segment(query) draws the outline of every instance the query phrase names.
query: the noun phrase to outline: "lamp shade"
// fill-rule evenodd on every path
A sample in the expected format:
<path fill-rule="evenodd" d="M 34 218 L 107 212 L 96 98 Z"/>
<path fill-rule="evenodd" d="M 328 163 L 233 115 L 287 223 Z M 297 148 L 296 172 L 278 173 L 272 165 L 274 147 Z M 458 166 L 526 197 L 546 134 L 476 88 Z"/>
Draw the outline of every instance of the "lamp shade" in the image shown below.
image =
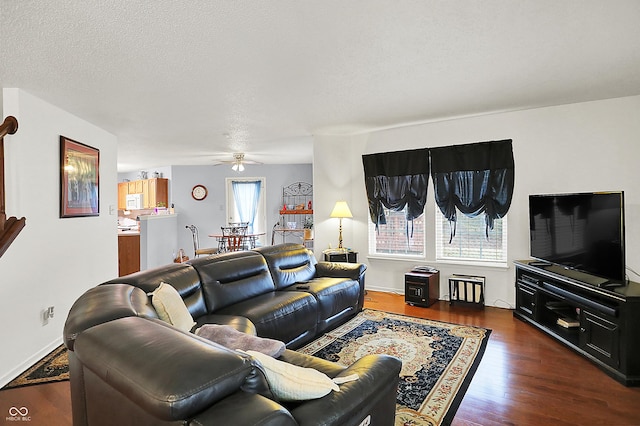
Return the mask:
<path fill-rule="evenodd" d="M 335 218 L 351 218 L 353 217 L 351 212 L 346 202 L 347 201 L 337 201 L 330 215 L 330 217 Z"/>

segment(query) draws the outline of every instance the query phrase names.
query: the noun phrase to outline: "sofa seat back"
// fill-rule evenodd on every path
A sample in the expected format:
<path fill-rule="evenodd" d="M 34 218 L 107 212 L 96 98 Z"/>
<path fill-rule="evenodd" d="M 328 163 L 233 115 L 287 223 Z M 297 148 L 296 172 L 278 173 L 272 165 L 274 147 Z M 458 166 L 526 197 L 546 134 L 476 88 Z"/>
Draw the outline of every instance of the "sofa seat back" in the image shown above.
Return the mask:
<path fill-rule="evenodd" d="M 300 244 L 290 243 L 256 248 L 255 251 L 261 254 L 265 259 L 268 265 L 272 278 L 277 289 L 284 289 L 294 284 L 311 280 L 316 274 L 316 267 L 317 261 L 310 251 Z"/>
<path fill-rule="evenodd" d="M 275 287 L 265 260 L 260 254 L 250 251 L 224 253 L 220 255 L 194 259 L 189 262 L 195 269 L 199 275 L 203 290 L 206 305 L 210 313 L 216 312 L 225 307 L 274 291 Z"/>
<path fill-rule="evenodd" d="M 74 344 L 77 336 L 86 330 L 100 324 L 127 317 L 159 318 L 151 303 L 150 299 L 142 289 L 126 284 L 104 284 L 90 289 L 74 302 L 66 319 L 63 332 L 64 343 L 69 350 L 74 350 Z"/>
<path fill-rule="evenodd" d="M 195 269 L 190 265 L 186 263 L 173 263 L 168 265 L 163 266 L 138 272 L 108 281 L 106 284 L 120 283 L 124 283 L 132 285 L 141 289 L 147 293 L 151 293 L 163 282 L 172 286 L 177 290 L 194 319 L 196 319 L 208 313 L 206 305 L 203 291 L 199 276 Z"/>

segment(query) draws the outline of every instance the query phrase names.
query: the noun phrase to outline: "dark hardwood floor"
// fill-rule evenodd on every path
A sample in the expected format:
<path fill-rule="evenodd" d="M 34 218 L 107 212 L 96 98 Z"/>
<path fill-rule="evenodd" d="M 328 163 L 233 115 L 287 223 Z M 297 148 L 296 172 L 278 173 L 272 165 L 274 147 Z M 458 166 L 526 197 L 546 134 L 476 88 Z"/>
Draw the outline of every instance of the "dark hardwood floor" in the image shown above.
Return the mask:
<path fill-rule="evenodd" d="M 492 330 L 486 352 L 453 421 L 453 425 L 640 425 L 640 388 L 628 388 L 615 381 L 590 362 L 526 324 L 513 318 L 510 310 L 486 307 L 483 311 L 469 307 L 451 306 L 442 300 L 428 308 L 415 307 L 405 304 L 403 295 L 368 291 L 364 307 L 412 316 L 484 327 Z M 6 420 L 10 406 L 28 407 L 31 425 L 66 426 L 72 425 L 69 381 L 0 391 L 0 420 Z"/>
<path fill-rule="evenodd" d="M 446 301 L 440 301 L 428 308 L 410 306 L 404 303 L 404 296 L 370 291 L 366 297 L 365 307 L 385 311 L 449 322 L 485 327 L 492 330 L 485 354 L 456 414 L 452 425 L 608 425 L 640 425 L 640 388 L 628 388 L 614 380 L 588 361 L 532 327 L 514 318 L 511 310 L 487 307 L 483 311 L 472 307 L 450 306 Z"/>

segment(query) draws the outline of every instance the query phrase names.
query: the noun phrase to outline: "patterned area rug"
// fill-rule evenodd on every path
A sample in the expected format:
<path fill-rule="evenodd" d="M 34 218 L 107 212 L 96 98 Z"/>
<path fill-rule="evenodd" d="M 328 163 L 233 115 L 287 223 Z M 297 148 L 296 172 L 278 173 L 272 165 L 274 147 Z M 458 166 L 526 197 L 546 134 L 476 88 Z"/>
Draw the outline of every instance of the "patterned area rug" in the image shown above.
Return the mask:
<path fill-rule="evenodd" d="M 69 380 L 69 369 L 67 351 L 65 346 L 61 345 L 27 370 L 15 379 L 1 389 L 7 389 L 58 381 Z"/>
<path fill-rule="evenodd" d="M 297 351 L 310 354 L 348 366 L 366 354 L 389 354 L 402 359 L 403 363 L 397 399 L 396 426 L 450 425 L 483 355 L 491 331 L 487 329 L 416 318 L 367 309 L 348 322 Z"/>

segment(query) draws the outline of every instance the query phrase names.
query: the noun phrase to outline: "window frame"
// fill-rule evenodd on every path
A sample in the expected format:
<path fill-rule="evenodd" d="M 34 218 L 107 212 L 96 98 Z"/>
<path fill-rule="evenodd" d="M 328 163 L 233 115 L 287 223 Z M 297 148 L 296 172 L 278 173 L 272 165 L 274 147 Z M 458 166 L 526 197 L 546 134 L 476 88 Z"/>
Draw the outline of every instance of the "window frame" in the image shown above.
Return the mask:
<path fill-rule="evenodd" d="M 415 221 L 420 221 L 422 224 L 422 230 L 418 230 L 418 232 L 422 232 L 421 252 L 413 254 L 411 253 L 387 253 L 374 251 L 376 244 L 376 236 L 378 231 L 375 229 L 375 225 L 371 220 L 370 215 L 367 215 L 368 235 L 368 258 L 393 259 L 397 259 L 420 260 L 425 259 L 427 251 L 426 247 L 427 235 L 427 227 L 426 210 L 414 220 L 414 238 L 415 236 Z M 405 218 L 406 223 L 406 205 L 402 211 L 394 212 L 384 208 L 386 218 L 390 213 L 402 214 Z M 378 225 L 381 227 L 389 225 L 385 225 Z"/>
<path fill-rule="evenodd" d="M 235 205 L 235 200 L 232 186 L 232 182 L 261 181 L 261 185 L 259 205 L 256 214 L 256 219 L 254 223 L 254 232 L 259 233 L 266 233 L 264 234 L 257 238 L 261 245 L 266 245 L 267 215 L 267 208 L 266 204 L 267 196 L 267 186 L 266 177 L 227 177 L 225 180 L 225 193 L 226 205 L 225 212 L 226 214 L 225 223 L 234 222 L 238 222 L 239 221 L 237 209 Z"/>
<path fill-rule="evenodd" d="M 444 238 L 448 239 L 450 234 L 442 232 L 442 225 L 449 223 L 437 206 L 435 206 L 434 223 L 434 258 L 437 263 L 487 267 L 508 268 L 508 219 L 506 214 L 503 218 L 495 219 L 496 226 L 500 220 L 501 231 L 502 259 L 485 259 L 457 257 L 446 257 L 442 256 L 442 249 L 444 242 Z M 457 210 L 457 217 L 459 221 L 461 218 L 475 220 L 482 220 L 484 226 L 484 214 L 477 216 L 473 218 L 469 218 Z M 454 241 L 458 238 L 463 238 L 459 234 L 455 234 Z M 495 232 L 495 225 L 493 230 L 489 230 L 489 233 Z"/>

